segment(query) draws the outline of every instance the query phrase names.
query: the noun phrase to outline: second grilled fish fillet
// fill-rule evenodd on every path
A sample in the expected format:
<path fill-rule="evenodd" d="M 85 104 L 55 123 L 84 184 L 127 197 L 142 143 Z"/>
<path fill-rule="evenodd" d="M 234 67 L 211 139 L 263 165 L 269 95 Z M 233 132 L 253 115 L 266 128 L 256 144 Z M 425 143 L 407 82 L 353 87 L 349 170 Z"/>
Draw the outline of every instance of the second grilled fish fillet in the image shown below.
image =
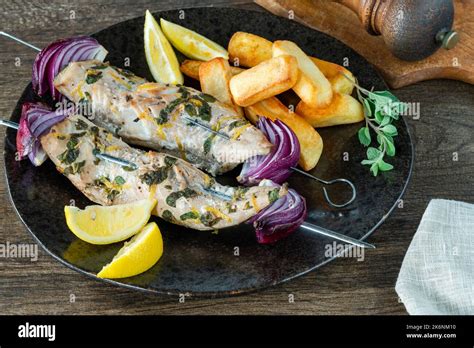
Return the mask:
<path fill-rule="evenodd" d="M 150 197 L 156 198 L 158 202 L 153 214 L 173 223 L 199 230 L 212 230 L 237 225 L 245 221 L 286 193 L 286 187 L 277 188 L 263 185 L 248 188 L 223 186 L 218 183 L 211 177 L 185 161 L 167 154 L 151 151 L 147 152 L 131 147 L 107 131 L 92 124 L 87 118 L 77 115 L 72 115 L 51 128 L 49 133 L 41 137 L 42 147 L 61 173 L 67 176 L 72 183 L 92 201 L 102 205 L 110 205 L 127 203 Z M 98 159 L 95 155 L 96 152 L 106 153 L 129 161 L 139 166 L 136 170 Z"/>
<path fill-rule="evenodd" d="M 93 115 L 90 119 L 95 123 L 122 137 L 127 142 L 170 153 L 186 160 L 214 175 L 226 172 L 253 156 L 268 154 L 272 146 L 263 133 L 234 111 L 231 107 L 219 102 L 212 97 L 189 87 L 164 85 L 159 83 L 151 83 L 126 71 L 98 61 L 91 60 L 71 63 L 55 78 L 55 85 L 58 90 L 76 104 L 83 104 L 88 106 Z M 190 122 L 189 118 L 229 136 L 230 140 L 215 135 Z"/>

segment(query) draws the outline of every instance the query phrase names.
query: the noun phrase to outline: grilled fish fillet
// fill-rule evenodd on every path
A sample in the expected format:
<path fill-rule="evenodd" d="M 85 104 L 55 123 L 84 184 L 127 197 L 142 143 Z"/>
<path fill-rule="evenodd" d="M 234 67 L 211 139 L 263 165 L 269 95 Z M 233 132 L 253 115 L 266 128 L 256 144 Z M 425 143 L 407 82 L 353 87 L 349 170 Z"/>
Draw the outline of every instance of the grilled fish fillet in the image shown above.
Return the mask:
<path fill-rule="evenodd" d="M 111 205 L 127 203 L 150 197 L 156 198 L 158 202 L 153 214 L 173 223 L 199 230 L 210 230 L 228 227 L 242 223 L 286 193 L 286 187 L 277 188 L 263 185 L 248 188 L 223 186 L 218 183 L 210 176 L 183 160 L 167 154 L 151 151 L 147 152 L 131 147 L 109 132 L 96 126 L 83 116 L 73 114 L 53 127 L 50 132 L 41 138 L 42 147 L 61 173 L 67 176 L 72 183 L 92 201 L 102 205 Z M 139 167 L 135 170 L 99 159 L 95 154 L 99 152 L 118 157 L 136 164 Z"/>
<path fill-rule="evenodd" d="M 129 72 L 98 61 L 90 60 L 70 63 L 55 79 L 55 85 L 58 90 L 76 104 L 87 106 L 93 117 L 89 118 L 97 125 L 103 127 L 121 137 L 128 143 L 139 145 L 160 151 L 165 151 L 186 160 L 213 175 L 220 174 L 230 170 L 251 157 L 268 154 L 272 146 L 263 133 L 234 111 L 231 107 L 216 100 L 211 96 L 185 86 L 173 86 L 157 83 L 151 83 Z M 228 135 L 230 139 L 226 139 L 211 133 L 191 121 L 198 122 L 224 134 Z"/>

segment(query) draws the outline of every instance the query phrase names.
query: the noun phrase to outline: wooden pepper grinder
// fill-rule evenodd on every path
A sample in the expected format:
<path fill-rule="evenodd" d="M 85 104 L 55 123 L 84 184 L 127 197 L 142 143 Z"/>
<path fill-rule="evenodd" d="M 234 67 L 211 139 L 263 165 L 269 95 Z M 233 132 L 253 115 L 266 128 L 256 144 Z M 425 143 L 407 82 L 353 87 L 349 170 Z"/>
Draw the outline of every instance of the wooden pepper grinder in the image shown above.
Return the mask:
<path fill-rule="evenodd" d="M 381 35 L 386 45 L 395 56 L 403 60 L 413 61 L 423 59 L 431 55 L 441 47 L 448 49 L 453 48 L 459 40 L 458 34 L 452 29 L 454 14 L 454 8 L 452 0 L 335 0 L 355 12 L 368 32 L 373 35 Z"/>

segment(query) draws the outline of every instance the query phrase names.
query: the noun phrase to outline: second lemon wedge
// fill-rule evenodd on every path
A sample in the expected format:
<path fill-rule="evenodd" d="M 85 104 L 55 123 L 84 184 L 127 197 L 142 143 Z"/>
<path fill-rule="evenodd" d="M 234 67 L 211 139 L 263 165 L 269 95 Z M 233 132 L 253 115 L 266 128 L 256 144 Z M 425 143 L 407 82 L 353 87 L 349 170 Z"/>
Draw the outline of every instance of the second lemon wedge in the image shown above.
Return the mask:
<path fill-rule="evenodd" d="M 110 263 L 103 267 L 101 271 L 96 275 L 100 278 L 121 278 L 133 276 L 144 272 L 153 266 L 159 260 L 163 253 L 163 242 L 161 233 L 156 223 L 153 222 L 146 225 L 141 232 L 137 234 L 121 248 Z"/>
<path fill-rule="evenodd" d="M 150 70 L 154 78 L 157 82 L 173 84 L 183 84 L 183 76 L 179 68 L 179 63 L 175 53 L 171 45 L 161 30 L 158 24 L 151 13 L 147 10 L 145 15 L 144 36 L 145 53 L 147 62 Z"/>
<path fill-rule="evenodd" d="M 161 27 L 165 35 L 169 39 L 173 46 L 185 55 L 190 58 L 205 61 L 207 61 L 217 57 L 221 57 L 227 60 L 229 58 L 227 50 L 226 50 L 221 46 L 207 38 L 191 30 L 161 18 L 160 21 Z"/>
<path fill-rule="evenodd" d="M 92 244 L 109 244 L 125 240 L 140 231 L 150 218 L 152 210 L 156 204 L 156 199 L 146 199 L 127 204 L 108 206 L 103 206 L 95 205 L 89 206 L 82 210 L 74 206 L 65 206 L 65 213 L 67 225 L 74 234 L 79 238 Z"/>

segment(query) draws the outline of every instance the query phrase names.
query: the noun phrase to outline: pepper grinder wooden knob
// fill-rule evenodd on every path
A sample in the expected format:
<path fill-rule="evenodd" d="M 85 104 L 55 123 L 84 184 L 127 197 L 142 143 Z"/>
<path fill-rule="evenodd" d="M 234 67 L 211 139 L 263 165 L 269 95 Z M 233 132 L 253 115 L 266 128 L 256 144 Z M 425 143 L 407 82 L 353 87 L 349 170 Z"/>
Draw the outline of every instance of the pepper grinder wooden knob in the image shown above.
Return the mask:
<path fill-rule="evenodd" d="M 460 38 L 452 28 L 454 17 L 454 8 L 452 0 L 335 0 L 352 10 L 357 14 L 366 30 L 373 35 L 381 35 L 386 45 L 397 58 L 410 61 L 420 60 L 429 56 L 440 48 L 450 49 L 454 47 Z"/>

